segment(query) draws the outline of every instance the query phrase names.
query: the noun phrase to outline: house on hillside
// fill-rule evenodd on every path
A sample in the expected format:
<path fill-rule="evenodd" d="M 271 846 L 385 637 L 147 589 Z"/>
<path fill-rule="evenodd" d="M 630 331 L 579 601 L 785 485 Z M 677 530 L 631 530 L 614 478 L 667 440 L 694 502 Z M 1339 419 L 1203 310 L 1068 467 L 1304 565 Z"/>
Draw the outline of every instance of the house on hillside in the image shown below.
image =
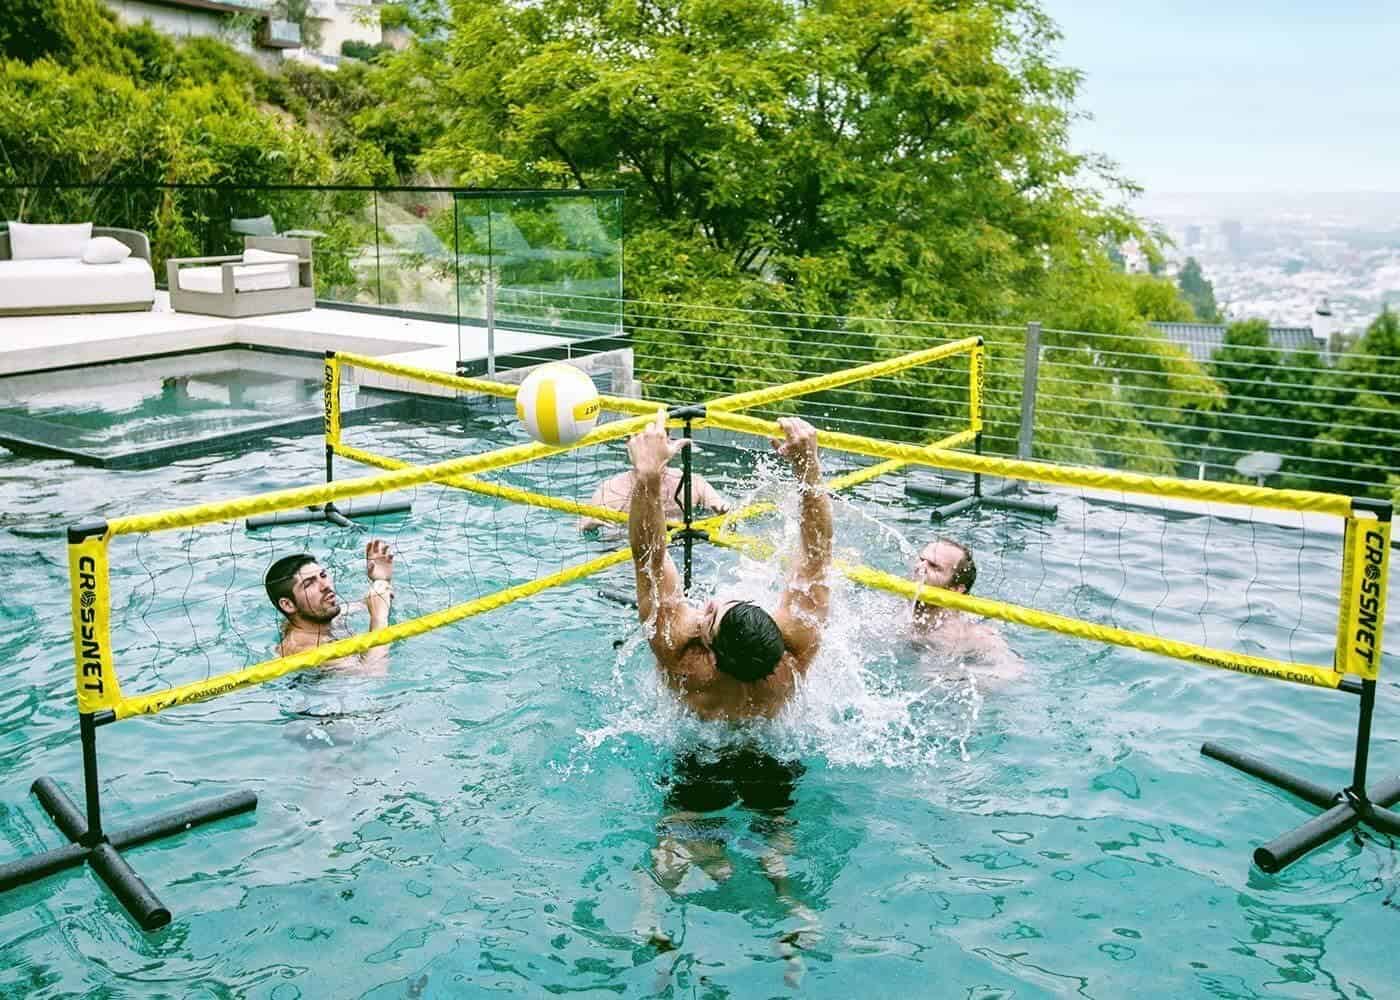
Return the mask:
<path fill-rule="evenodd" d="M 1184 348 L 1192 359 L 1202 364 L 1210 362 L 1213 352 L 1223 345 L 1227 325 L 1173 322 L 1152 322 L 1151 326 L 1160 331 L 1173 343 Z M 1332 360 L 1326 333 L 1320 334 L 1311 327 L 1271 327 L 1269 331 L 1270 345 L 1286 354 L 1302 350 L 1315 349 L 1329 365 Z"/>
<path fill-rule="evenodd" d="M 135 24 L 149 22 L 154 29 L 178 37 L 216 37 L 269 64 L 286 58 L 332 68 L 341 61 L 346 44 L 363 47 L 384 45 L 385 40 L 378 9 L 383 0 L 306 0 L 304 17 L 297 23 L 286 18 L 286 6 L 271 0 L 103 0 L 125 22 Z"/>

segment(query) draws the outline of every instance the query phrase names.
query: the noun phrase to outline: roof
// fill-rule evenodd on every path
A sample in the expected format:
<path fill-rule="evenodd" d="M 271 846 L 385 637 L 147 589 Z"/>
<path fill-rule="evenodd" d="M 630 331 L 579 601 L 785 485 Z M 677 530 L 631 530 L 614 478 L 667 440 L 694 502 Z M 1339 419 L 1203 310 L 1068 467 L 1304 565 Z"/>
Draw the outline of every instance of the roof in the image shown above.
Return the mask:
<path fill-rule="evenodd" d="M 1194 361 L 1204 363 L 1209 362 L 1214 351 L 1223 344 L 1227 326 L 1223 324 L 1210 324 L 1167 322 L 1153 322 L 1151 326 L 1163 332 L 1170 341 L 1184 348 Z M 1286 353 L 1322 347 L 1325 354 L 1326 345 L 1319 343 L 1310 327 L 1269 327 L 1270 345 Z"/>

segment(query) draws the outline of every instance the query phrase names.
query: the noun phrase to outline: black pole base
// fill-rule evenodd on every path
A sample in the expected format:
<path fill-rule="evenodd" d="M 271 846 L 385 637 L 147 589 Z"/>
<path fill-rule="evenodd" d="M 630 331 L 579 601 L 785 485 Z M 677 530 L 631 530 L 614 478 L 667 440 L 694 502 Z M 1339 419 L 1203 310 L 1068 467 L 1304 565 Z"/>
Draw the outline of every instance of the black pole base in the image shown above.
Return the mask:
<path fill-rule="evenodd" d="M 1057 517 L 1058 506 L 1055 502 L 1018 495 L 1020 484 L 1007 481 L 992 490 L 984 489 L 981 494 L 965 495 L 954 489 L 940 486 L 930 486 L 914 482 L 906 483 L 905 495 L 916 498 L 935 501 L 936 505 L 931 513 L 931 521 L 938 522 L 948 519 L 978 506 L 1036 514 L 1051 517 Z"/>
<path fill-rule="evenodd" d="M 1390 834 L 1400 833 L 1400 815 L 1387 808 L 1400 801 L 1400 776 L 1389 778 L 1379 783 L 1368 796 L 1364 789 L 1358 793 L 1353 787 L 1336 791 L 1292 774 L 1261 758 L 1210 742 L 1201 745 L 1201 753 L 1284 790 L 1323 810 L 1304 824 L 1277 837 L 1253 851 L 1253 861 L 1264 873 L 1275 873 L 1356 826 L 1363 825 Z"/>
<path fill-rule="evenodd" d="M 343 527 L 353 526 L 355 520 L 412 512 L 412 503 L 407 500 L 384 500 L 358 501 L 352 499 L 338 504 L 319 505 L 307 508 L 252 516 L 246 519 L 245 526 L 249 531 L 268 527 L 326 522 Z"/>
<path fill-rule="evenodd" d="M 169 923 L 172 915 L 123 858 L 120 851 L 256 808 L 258 796 L 251 792 L 235 792 L 169 812 L 108 835 L 95 843 L 88 843 L 88 824 L 81 810 L 50 777 L 37 779 L 31 790 L 57 827 L 73 842 L 68 845 L 0 865 L 0 893 L 23 886 L 57 872 L 89 863 L 140 927 L 146 931 L 156 930 Z"/>

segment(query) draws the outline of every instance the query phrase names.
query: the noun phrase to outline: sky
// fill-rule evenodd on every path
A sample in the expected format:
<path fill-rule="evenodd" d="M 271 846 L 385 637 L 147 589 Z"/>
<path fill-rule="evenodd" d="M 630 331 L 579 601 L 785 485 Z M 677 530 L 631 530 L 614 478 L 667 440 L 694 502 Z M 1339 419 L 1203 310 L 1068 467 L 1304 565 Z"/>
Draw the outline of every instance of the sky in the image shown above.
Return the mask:
<path fill-rule="evenodd" d="M 1398 0 L 1159 0 L 1133 4 L 1116 0 L 1041 0 L 1042 6 L 1061 28 L 1060 63 L 1085 73 L 1077 106 L 1094 117 L 1075 126 L 1074 148 L 1106 154 L 1151 195 L 1179 192 L 1336 192 L 1400 190 L 1400 7 Z"/>

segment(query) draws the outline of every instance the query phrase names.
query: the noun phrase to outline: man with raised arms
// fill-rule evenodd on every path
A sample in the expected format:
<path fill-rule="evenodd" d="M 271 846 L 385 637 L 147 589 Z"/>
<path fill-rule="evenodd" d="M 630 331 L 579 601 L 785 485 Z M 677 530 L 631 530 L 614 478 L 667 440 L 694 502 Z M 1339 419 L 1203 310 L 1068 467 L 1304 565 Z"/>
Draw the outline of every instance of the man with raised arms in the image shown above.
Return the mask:
<path fill-rule="evenodd" d="M 733 720 L 777 715 L 816 656 L 829 610 L 828 572 L 832 556 L 832 511 L 821 485 L 815 428 L 799 418 L 779 420 L 786 439 L 775 448 L 792 465 L 801 489 L 800 549 L 773 616 L 753 603 L 720 598 L 697 607 L 685 599 L 677 569 L 668 553 L 664 506 L 666 464 L 690 441 L 669 439 L 662 412 L 653 424 L 628 440 L 634 483 L 629 513 L 629 536 L 636 574 L 638 605 L 663 681 L 694 712 L 703 719 Z M 680 752 L 668 780 L 660 841 L 652 852 L 654 878 L 643 878 L 638 926 L 661 951 L 672 949 L 671 937 L 658 927 L 651 887 L 656 884 L 676 893 L 693 864 L 721 883 L 734 872 L 723 839 L 724 818 L 712 815 L 738 802 L 753 816 L 752 827 L 768 844 L 760 863 L 782 906 L 802 925 L 778 940 L 790 983 L 801 975 L 800 949 L 819 931 L 815 914 L 798 900 L 785 860 L 793 849 L 788 812 L 795 803 L 795 787 L 805 770 L 799 761 L 779 761 L 747 739 L 715 750 L 698 747 Z"/>
<path fill-rule="evenodd" d="M 634 493 L 635 471 L 629 470 L 604 480 L 595 490 L 589 502 L 593 506 L 604 507 L 628 514 Z M 692 473 L 692 503 L 694 508 L 717 514 L 727 513 L 731 508 L 730 502 L 699 474 Z M 664 513 L 668 518 L 677 519 L 682 516 L 681 502 L 682 490 L 681 472 L 668 467 L 664 472 L 661 492 L 665 504 Z M 610 523 L 589 517 L 581 518 L 579 526 L 581 531 L 604 527 Z"/>
<path fill-rule="evenodd" d="M 288 656 L 349 637 L 357 631 L 349 620 L 351 613 L 362 606 L 368 611 L 370 631 L 387 626 L 392 593 L 393 556 L 387 543 L 376 539 L 366 545 L 366 574 L 371 586 L 362 603 L 342 603 L 329 573 L 312 555 L 303 553 L 284 557 L 274 562 L 265 575 L 265 588 L 269 599 L 284 617 L 282 639 L 278 647 L 279 656 Z M 387 667 L 387 646 L 378 646 L 355 658 L 343 658 L 327 662 L 326 667 L 353 670 L 367 674 L 384 674 Z"/>
<path fill-rule="evenodd" d="M 629 535 L 636 575 L 639 614 L 650 629 L 649 641 L 663 679 L 690 709 L 703 719 L 733 719 L 776 715 L 794 691 L 797 678 L 807 672 L 816 654 L 828 615 L 829 589 L 827 577 L 832 555 L 832 518 L 830 502 L 821 486 L 815 428 L 800 418 L 779 420 L 786 440 L 775 444 L 778 454 L 791 463 L 801 488 L 800 550 L 774 615 L 750 602 L 718 597 L 699 607 L 688 602 L 682 592 L 678 571 L 668 552 L 663 500 L 665 466 L 690 441 L 669 439 L 662 412 L 654 423 L 628 440 L 628 451 L 633 464 L 634 486 L 629 519 Z"/>

